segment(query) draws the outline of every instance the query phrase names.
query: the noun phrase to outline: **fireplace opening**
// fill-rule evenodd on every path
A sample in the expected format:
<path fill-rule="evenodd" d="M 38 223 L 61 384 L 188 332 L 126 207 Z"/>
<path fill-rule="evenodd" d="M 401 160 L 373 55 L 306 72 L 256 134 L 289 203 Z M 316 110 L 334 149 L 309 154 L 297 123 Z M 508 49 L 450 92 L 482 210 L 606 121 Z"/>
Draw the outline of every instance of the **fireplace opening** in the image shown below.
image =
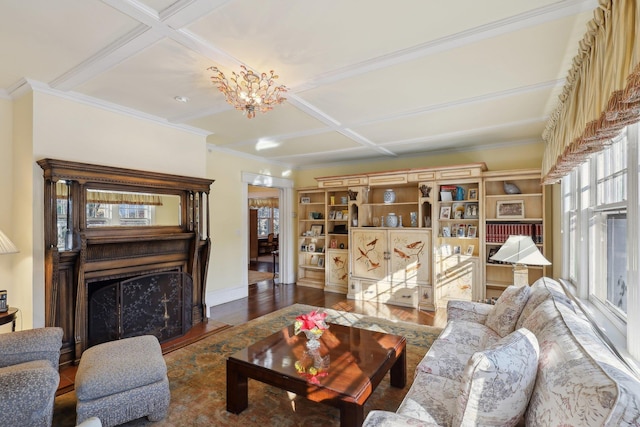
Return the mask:
<path fill-rule="evenodd" d="M 161 343 L 183 335 L 192 327 L 192 309 L 191 305 L 193 288 L 192 278 L 187 272 L 170 271 L 147 274 L 130 278 L 105 280 L 89 284 L 88 328 L 88 345 L 91 346 L 123 338 L 148 334 L 156 336 Z"/>

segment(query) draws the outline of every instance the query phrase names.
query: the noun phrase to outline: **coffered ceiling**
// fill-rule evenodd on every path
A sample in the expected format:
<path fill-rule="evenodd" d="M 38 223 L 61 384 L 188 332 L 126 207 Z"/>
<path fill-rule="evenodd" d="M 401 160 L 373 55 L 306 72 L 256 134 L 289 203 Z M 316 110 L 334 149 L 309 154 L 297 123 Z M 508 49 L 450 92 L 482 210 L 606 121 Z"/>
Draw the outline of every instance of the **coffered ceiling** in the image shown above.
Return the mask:
<path fill-rule="evenodd" d="M 216 148 L 301 168 L 352 161 L 419 155 L 436 151 L 470 149 L 540 141 L 546 119 L 553 108 L 597 0 L 467 0 L 449 1 L 399 0 L 395 2 L 367 0 L 0 0 L 0 98 L 16 97 L 31 87 L 200 133 Z M 242 64 L 260 73 L 274 69 L 289 90 L 285 103 L 250 120 L 226 103 L 223 95 L 211 84 L 209 67 L 216 66 L 228 75 Z M 176 102 L 175 96 L 189 97 L 189 103 Z"/>

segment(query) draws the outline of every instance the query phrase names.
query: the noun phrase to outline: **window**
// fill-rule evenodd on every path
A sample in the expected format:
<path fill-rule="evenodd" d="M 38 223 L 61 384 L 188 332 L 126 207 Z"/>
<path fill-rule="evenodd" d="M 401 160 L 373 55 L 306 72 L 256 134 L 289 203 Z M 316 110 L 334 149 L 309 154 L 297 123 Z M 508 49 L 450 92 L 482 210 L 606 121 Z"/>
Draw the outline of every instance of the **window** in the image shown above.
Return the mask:
<path fill-rule="evenodd" d="M 267 234 L 273 233 L 278 236 L 279 232 L 279 207 L 265 206 L 258 208 L 258 237 L 265 237 L 269 235 Z"/>
<path fill-rule="evenodd" d="M 562 180 L 562 200 L 564 260 L 564 275 L 576 285 L 578 296 L 587 298 L 607 316 L 622 332 L 626 331 L 627 314 L 630 309 L 640 309 L 640 301 L 627 301 L 629 281 L 628 262 L 631 245 L 628 236 L 634 239 L 640 238 L 637 227 L 630 227 L 631 222 L 629 206 L 639 203 L 638 193 L 629 193 L 628 189 L 638 187 L 638 175 L 630 174 L 629 170 L 637 170 L 637 124 L 627 129 L 604 150 L 592 155 L 588 161 L 578 167 Z"/>

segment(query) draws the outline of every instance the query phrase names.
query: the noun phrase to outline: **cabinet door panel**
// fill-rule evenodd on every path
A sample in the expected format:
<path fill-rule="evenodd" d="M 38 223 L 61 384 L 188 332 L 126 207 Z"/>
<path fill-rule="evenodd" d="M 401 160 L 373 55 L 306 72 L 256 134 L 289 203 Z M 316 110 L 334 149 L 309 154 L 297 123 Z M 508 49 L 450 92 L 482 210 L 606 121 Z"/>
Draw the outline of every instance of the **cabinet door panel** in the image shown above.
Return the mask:
<path fill-rule="evenodd" d="M 448 300 L 472 300 L 473 291 L 474 285 L 477 281 L 478 263 L 476 258 L 457 255 L 452 256 L 439 257 L 439 264 L 440 272 L 437 279 L 438 301 L 438 306 L 445 307 Z"/>
<path fill-rule="evenodd" d="M 389 237 L 390 265 L 390 273 L 391 279 L 394 284 L 402 283 L 409 284 L 426 284 L 430 283 L 431 267 L 431 232 L 427 230 L 423 231 L 403 230 L 389 230 Z"/>
<path fill-rule="evenodd" d="M 348 250 L 328 249 L 326 255 L 326 261 L 325 261 L 328 277 L 327 281 L 332 284 L 347 285 L 348 281 Z"/>
<path fill-rule="evenodd" d="M 352 241 L 350 245 L 351 257 L 353 263 L 352 268 L 352 274 L 355 276 L 370 279 L 383 279 L 385 276 L 385 241 L 385 230 L 372 230 L 362 229 L 362 230 L 352 230 Z"/>

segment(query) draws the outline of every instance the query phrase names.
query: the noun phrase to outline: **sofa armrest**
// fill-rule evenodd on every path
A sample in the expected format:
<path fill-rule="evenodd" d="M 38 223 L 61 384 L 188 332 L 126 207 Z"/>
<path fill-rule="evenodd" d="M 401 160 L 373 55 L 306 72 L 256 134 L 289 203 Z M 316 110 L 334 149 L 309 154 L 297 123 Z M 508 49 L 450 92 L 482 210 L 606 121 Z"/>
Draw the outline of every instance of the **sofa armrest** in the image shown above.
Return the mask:
<path fill-rule="evenodd" d="M 454 320 L 460 320 L 471 321 L 477 323 L 484 324 L 489 312 L 493 309 L 493 305 L 477 302 L 458 300 L 450 300 L 447 304 L 447 321 Z"/>
<path fill-rule="evenodd" d="M 4 334 L 0 334 L 0 368 L 3 367 L 36 360 L 46 360 L 57 372 L 58 369 L 63 333 L 62 329 L 57 327 L 47 327 L 21 331 Z"/>
<path fill-rule="evenodd" d="M 9 425 L 50 426 L 52 418 L 55 395 L 59 382 L 58 370 L 53 368 L 47 360 L 38 360 L 0 368 L 0 414 L 2 414 L 2 425 Z"/>
<path fill-rule="evenodd" d="M 408 426 L 423 427 L 439 427 L 439 425 L 437 424 L 424 421 L 387 411 L 376 410 L 372 410 L 364 420 L 363 427 L 404 427 Z"/>

